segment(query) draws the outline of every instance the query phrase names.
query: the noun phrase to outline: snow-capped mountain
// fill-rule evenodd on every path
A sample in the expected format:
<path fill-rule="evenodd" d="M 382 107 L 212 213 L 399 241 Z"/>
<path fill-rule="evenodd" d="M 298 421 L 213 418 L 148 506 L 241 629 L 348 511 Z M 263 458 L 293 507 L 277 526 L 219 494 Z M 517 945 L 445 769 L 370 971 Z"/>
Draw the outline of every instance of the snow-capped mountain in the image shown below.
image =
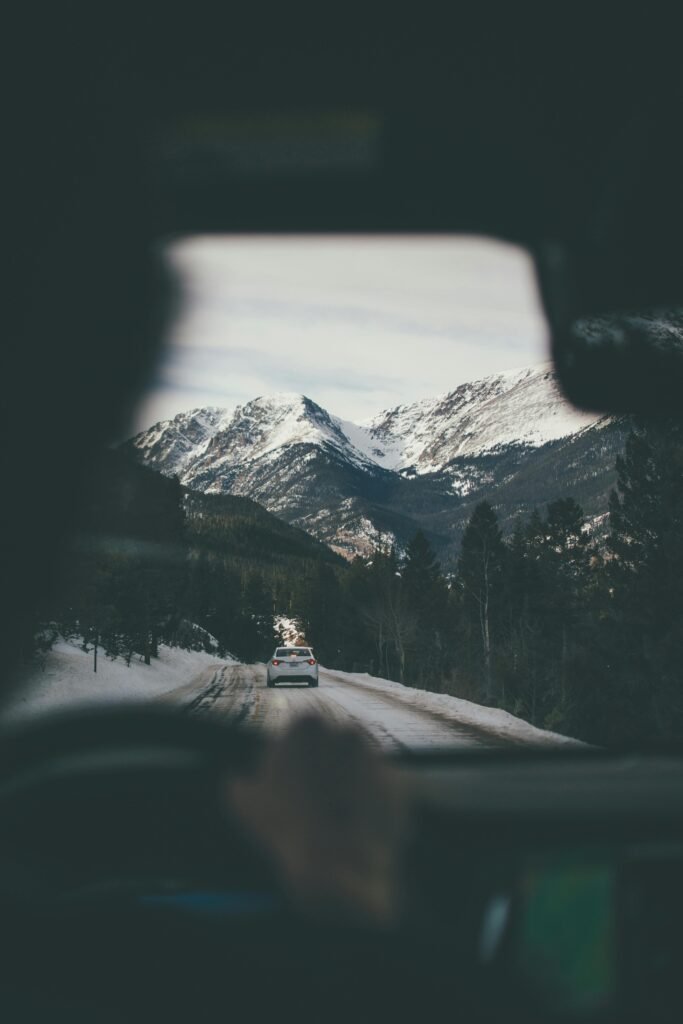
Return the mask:
<path fill-rule="evenodd" d="M 280 394 L 256 399 L 230 412 L 216 409 L 202 409 L 178 415 L 173 420 L 159 424 L 134 439 L 133 446 L 143 463 L 168 475 L 177 475 L 188 488 L 209 493 L 228 493 L 251 497 L 269 510 L 347 552 L 347 538 L 371 530 L 369 523 L 363 523 L 362 496 L 367 492 L 369 479 L 393 476 L 373 462 L 350 442 L 337 420 L 305 395 Z"/>
<path fill-rule="evenodd" d="M 160 423 L 133 440 L 145 463 L 169 474 L 176 474 L 190 487 L 215 492 L 230 490 L 245 468 L 252 464 L 266 465 L 278 459 L 291 446 L 324 450 L 371 472 L 376 464 L 353 445 L 342 429 L 341 423 L 305 395 L 282 393 L 276 395 L 258 398 L 232 411 L 214 408 L 196 410 L 176 416 L 173 420 Z"/>
<path fill-rule="evenodd" d="M 463 385 L 440 397 L 385 411 L 366 423 L 354 424 L 334 416 L 303 394 L 281 394 L 258 398 L 231 411 L 213 408 L 194 410 L 154 426 L 128 443 L 139 460 L 197 491 L 248 495 L 285 520 L 300 526 L 347 554 L 367 552 L 379 534 L 402 543 L 421 525 L 446 557 L 450 556 L 474 502 L 487 498 L 497 505 L 504 520 L 537 505 L 580 490 L 589 511 L 602 512 L 616 450 L 620 447 L 623 428 L 603 418 L 576 411 L 561 398 L 552 369 L 545 365 L 496 375 Z"/>
<path fill-rule="evenodd" d="M 572 434 L 595 423 L 599 417 L 575 410 L 562 399 L 550 364 L 498 374 L 462 386 L 451 392 L 433 399 L 403 406 L 381 413 L 366 425 L 374 444 L 372 450 L 377 463 L 404 473 L 439 473 L 455 459 L 492 453 L 511 446 L 536 447 Z"/>

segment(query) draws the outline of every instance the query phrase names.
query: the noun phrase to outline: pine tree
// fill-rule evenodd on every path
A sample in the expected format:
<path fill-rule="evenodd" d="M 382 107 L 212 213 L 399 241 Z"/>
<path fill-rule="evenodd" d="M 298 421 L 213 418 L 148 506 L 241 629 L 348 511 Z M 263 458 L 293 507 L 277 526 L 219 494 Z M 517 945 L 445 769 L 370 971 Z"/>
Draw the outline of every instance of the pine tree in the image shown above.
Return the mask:
<path fill-rule="evenodd" d="M 270 656 L 275 638 L 273 598 L 262 574 L 258 572 L 251 572 L 246 575 L 243 587 L 242 600 L 244 621 L 245 645 L 249 653 L 248 660 L 265 660 Z"/>
<path fill-rule="evenodd" d="M 416 641 L 409 653 L 407 661 L 407 673 L 410 680 L 422 686 L 439 691 L 443 690 L 445 661 L 450 629 L 450 619 L 447 587 L 435 554 L 423 532 L 419 530 L 408 544 L 402 567 L 402 584 L 408 608 L 413 612 L 416 622 Z"/>
<path fill-rule="evenodd" d="M 402 569 L 402 577 L 409 601 L 421 614 L 421 619 L 425 618 L 433 609 L 435 589 L 440 577 L 440 567 L 435 555 L 424 533 L 420 529 L 408 544 Z"/>
<path fill-rule="evenodd" d="M 504 584 L 504 571 L 506 552 L 496 515 L 491 505 L 484 501 L 477 505 L 464 532 L 457 572 L 457 579 L 462 601 L 463 616 L 469 635 L 477 637 L 484 699 L 489 701 L 494 697 L 493 656 L 499 628 Z"/>
<path fill-rule="evenodd" d="M 414 611 L 410 608 L 402 581 L 397 551 L 393 548 L 388 551 L 382 549 L 376 550 L 368 566 L 368 582 L 366 600 L 359 610 L 373 639 L 373 668 L 379 676 L 404 682 L 406 677 L 406 663 L 409 651 L 417 635 L 417 619 Z"/>
<path fill-rule="evenodd" d="M 619 678 L 622 692 L 622 712 L 614 714 L 621 738 L 629 739 L 633 734 L 648 735 L 651 739 L 683 737 L 683 498 L 683 423 L 663 421 L 640 426 L 628 437 L 624 456 L 617 461 L 618 485 L 611 497 L 608 573 L 611 599 L 608 609 L 612 643 L 612 688 Z"/>
<path fill-rule="evenodd" d="M 341 595 L 337 575 L 330 565 L 318 560 L 309 567 L 299 578 L 293 593 L 293 605 L 297 616 L 303 623 L 307 642 L 314 647 L 318 658 L 330 667 L 334 667 L 341 654 L 341 639 L 339 625 Z"/>
<path fill-rule="evenodd" d="M 538 564 L 539 540 L 543 534 L 542 520 L 537 510 L 527 523 L 518 518 L 509 542 L 506 563 L 504 595 L 504 609 L 502 629 L 505 648 L 499 659 L 501 679 L 501 703 L 514 713 L 535 722 L 537 717 L 538 667 L 537 651 L 541 628 L 538 620 L 537 595 L 540 589 L 540 573 Z"/>
<path fill-rule="evenodd" d="M 344 661 L 342 666 L 354 671 L 372 671 L 375 651 L 375 640 L 373 630 L 365 612 L 370 603 L 370 571 L 361 557 L 356 555 L 347 571 L 341 575 L 341 603 L 339 621 L 340 644 Z"/>
<path fill-rule="evenodd" d="M 572 695 L 568 692 L 580 647 L 584 641 L 588 623 L 584 614 L 588 599 L 589 539 L 583 510 L 572 498 L 565 498 L 549 504 L 544 527 L 544 540 L 542 561 L 543 636 L 546 667 L 546 690 L 545 697 L 548 713 L 544 724 L 555 727 L 562 725 L 572 703 Z"/>

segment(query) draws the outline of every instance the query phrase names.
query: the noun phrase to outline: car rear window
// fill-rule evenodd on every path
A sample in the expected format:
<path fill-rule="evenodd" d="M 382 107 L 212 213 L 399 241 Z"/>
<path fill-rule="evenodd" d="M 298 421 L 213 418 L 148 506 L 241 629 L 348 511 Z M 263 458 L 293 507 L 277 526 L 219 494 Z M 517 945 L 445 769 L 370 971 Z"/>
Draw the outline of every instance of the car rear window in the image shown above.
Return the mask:
<path fill-rule="evenodd" d="M 276 651 L 276 657 L 283 657 L 296 656 L 309 657 L 311 654 L 310 649 L 306 648 L 281 648 Z"/>

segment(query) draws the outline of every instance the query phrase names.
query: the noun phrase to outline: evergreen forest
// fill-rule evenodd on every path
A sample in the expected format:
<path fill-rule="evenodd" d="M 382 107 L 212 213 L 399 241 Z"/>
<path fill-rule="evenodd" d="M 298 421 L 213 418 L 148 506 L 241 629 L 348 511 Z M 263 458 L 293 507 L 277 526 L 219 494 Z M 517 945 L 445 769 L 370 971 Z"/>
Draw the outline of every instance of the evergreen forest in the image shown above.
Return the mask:
<path fill-rule="evenodd" d="M 678 422 L 636 423 L 616 464 L 616 482 L 605 521 L 596 530 L 574 498 L 566 495 L 516 522 L 504 537 L 493 500 L 478 503 L 463 534 L 457 565 L 441 567 L 425 535 L 418 531 L 402 551 L 378 544 L 371 558 L 348 562 L 304 532 L 282 522 L 250 499 L 188 492 L 179 483 L 132 462 L 120 451 L 107 451 L 97 469 L 73 542 L 64 555 L 58 583 L 38 611 L 37 645 L 44 649 L 59 635 L 79 638 L 97 668 L 97 657 L 152 660 L 164 644 L 229 653 L 244 662 L 265 661 L 283 638 L 275 627 L 282 617 L 294 622 L 325 667 L 364 673 L 506 709 L 534 724 L 599 744 L 643 746 L 683 740 L 683 428 Z"/>

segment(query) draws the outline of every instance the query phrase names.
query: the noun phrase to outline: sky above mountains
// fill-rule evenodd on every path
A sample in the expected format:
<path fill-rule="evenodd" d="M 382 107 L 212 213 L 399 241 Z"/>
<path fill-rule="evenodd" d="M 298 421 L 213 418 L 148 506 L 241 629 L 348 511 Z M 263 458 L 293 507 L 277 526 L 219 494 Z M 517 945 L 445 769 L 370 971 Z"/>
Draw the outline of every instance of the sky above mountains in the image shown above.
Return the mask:
<path fill-rule="evenodd" d="M 134 432 L 186 410 L 205 406 L 236 407 L 258 396 L 286 391 L 304 393 L 348 420 L 362 421 L 385 409 L 452 390 L 460 384 L 500 371 L 538 363 L 548 359 L 546 329 L 539 303 L 531 260 L 523 250 L 502 242 L 472 237 L 279 237 L 209 236 L 185 239 L 170 246 L 166 255 L 180 290 L 179 314 L 170 330 L 163 358 L 133 425 Z"/>

